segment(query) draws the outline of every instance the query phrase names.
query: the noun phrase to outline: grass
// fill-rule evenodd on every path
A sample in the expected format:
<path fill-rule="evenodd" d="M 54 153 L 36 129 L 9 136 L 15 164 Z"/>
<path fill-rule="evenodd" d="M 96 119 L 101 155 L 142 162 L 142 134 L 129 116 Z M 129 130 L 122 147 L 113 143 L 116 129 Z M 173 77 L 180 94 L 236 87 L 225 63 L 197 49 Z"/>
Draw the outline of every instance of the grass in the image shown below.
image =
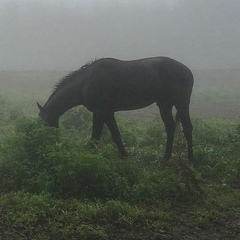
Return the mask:
<path fill-rule="evenodd" d="M 31 116 L 36 116 L 30 94 L 21 100 L 1 94 L 0 101 L 0 239 L 107 239 L 160 239 L 173 238 L 182 239 L 186 236 L 193 237 L 198 228 L 202 232 L 211 231 L 219 226 L 225 229 L 226 223 L 230 226 L 226 231 L 225 239 L 237 239 L 240 230 L 237 224 L 233 225 L 234 218 L 239 220 L 240 192 L 240 161 L 239 157 L 240 137 L 240 120 L 205 119 L 193 118 L 194 134 L 194 149 L 197 163 L 194 169 L 187 160 L 186 144 L 181 129 L 177 132 L 174 145 L 173 157 L 167 165 L 162 165 L 160 161 L 165 145 L 165 134 L 164 127 L 156 119 L 139 121 L 118 117 L 119 126 L 127 149 L 130 154 L 129 159 L 121 159 L 107 129 L 103 130 L 103 139 L 99 142 L 88 141 L 91 130 L 91 116 L 89 112 L 81 107 L 74 108 L 66 113 L 61 119 L 61 128 L 57 129 L 45 127 L 37 118 Z M 25 90 L 21 89 L 20 94 Z"/>
<path fill-rule="evenodd" d="M 240 141 L 239 122 L 231 123 L 219 120 L 194 120 L 195 130 L 195 149 L 197 164 L 195 170 L 186 161 L 185 143 L 181 132 L 179 132 L 175 144 L 177 151 L 167 166 L 162 166 L 159 162 L 161 148 L 164 144 L 164 132 L 161 127 L 157 133 L 154 126 L 160 124 L 154 121 L 146 125 L 141 123 L 136 124 L 119 119 L 121 128 L 131 154 L 128 160 L 119 159 L 115 145 L 111 143 L 108 131 L 104 131 L 103 141 L 99 143 L 88 142 L 86 132 L 89 120 L 89 114 L 82 109 L 76 109 L 64 118 L 60 129 L 48 128 L 34 118 L 25 117 L 6 122 L 1 127 L 0 147 L 1 151 L 0 162 L 0 216 L 0 226 L 3 230 L 2 235 L 12 239 L 27 239 L 31 238 L 42 239 L 95 239 L 128 239 L 144 239 L 146 233 L 150 239 L 156 239 L 164 233 L 172 236 L 175 222 L 191 228 L 199 227 L 206 228 L 219 219 L 227 219 L 230 214 L 239 207 L 240 191 L 238 187 L 240 183 L 239 175 L 240 165 L 237 151 Z M 71 125 L 78 114 L 83 116 L 81 125 L 76 124 Z M 124 128 L 127 124 L 131 128 Z"/>

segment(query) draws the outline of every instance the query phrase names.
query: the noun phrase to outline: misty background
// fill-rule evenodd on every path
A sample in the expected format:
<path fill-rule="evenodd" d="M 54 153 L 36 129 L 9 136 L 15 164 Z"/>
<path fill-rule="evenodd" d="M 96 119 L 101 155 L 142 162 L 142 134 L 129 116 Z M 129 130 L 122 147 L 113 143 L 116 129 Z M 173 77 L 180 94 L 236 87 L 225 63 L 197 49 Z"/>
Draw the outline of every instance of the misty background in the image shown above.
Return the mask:
<path fill-rule="evenodd" d="M 0 7 L 0 70 L 65 70 L 69 71 L 78 69 L 89 60 L 104 57 L 112 57 L 125 60 L 156 56 L 169 56 L 182 62 L 192 69 L 238 69 L 240 65 L 240 49 L 239 45 L 240 35 L 240 0 L 129 0 L 15 0 L 0 0 Z"/>

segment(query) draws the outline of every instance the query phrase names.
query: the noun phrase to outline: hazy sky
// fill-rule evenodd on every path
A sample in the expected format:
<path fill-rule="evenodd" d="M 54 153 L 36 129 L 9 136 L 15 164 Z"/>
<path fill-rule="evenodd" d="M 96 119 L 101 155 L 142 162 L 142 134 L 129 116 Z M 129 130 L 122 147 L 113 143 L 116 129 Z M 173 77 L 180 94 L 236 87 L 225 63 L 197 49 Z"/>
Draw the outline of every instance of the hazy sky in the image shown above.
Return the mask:
<path fill-rule="evenodd" d="M 103 57 L 113 57 L 123 59 L 134 59 L 155 56 L 168 56 L 183 62 L 191 68 L 240 68 L 240 0 L 0 0 L 0 70 L 75 70 L 91 59 Z"/>

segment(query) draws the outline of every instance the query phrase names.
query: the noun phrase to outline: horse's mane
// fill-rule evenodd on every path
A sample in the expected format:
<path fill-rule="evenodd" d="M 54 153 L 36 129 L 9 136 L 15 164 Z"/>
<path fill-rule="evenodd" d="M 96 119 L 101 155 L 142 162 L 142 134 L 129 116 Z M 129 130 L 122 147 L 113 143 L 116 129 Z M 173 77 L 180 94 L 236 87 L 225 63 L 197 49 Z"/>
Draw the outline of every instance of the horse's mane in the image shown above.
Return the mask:
<path fill-rule="evenodd" d="M 95 60 L 91 60 L 84 65 L 79 69 L 75 71 L 70 72 L 70 73 L 61 79 L 56 84 L 54 88 L 53 89 L 52 93 L 49 98 L 49 100 L 61 89 L 63 89 L 61 88 L 67 85 L 65 84 L 69 84 L 70 81 L 72 81 L 78 76 L 86 69 L 98 60 L 100 59 L 93 59 Z"/>

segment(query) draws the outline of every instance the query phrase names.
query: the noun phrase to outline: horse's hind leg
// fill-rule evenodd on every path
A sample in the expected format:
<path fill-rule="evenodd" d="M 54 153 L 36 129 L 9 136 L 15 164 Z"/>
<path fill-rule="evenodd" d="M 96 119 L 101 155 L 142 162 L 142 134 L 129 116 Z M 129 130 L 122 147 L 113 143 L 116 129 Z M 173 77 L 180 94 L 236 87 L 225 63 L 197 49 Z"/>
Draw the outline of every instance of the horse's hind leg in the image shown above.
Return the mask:
<path fill-rule="evenodd" d="M 93 120 L 92 135 L 91 139 L 100 140 L 101 134 L 103 129 L 104 123 L 103 119 L 102 118 L 99 114 L 95 113 L 93 113 Z"/>
<path fill-rule="evenodd" d="M 103 114 L 103 118 L 105 123 L 109 129 L 112 135 L 112 138 L 113 140 L 116 144 L 120 153 L 121 157 L 125 157 L 127 156 L 127 152 L 126 152 L 122 142 L 120 133 L 114 116 L 114 113 L 107 113 Z"/>
<path fill-rule="evenodd" d="M 191 122 L 189 114 L 189 104 L 177 104 L 176 107 L 177 110 L 182 124 L 183 130 L 184 135 L 186 139 L 188 148 L 188 157 L 191 162 L 194 162 L 194 158 L 192 146 L 192 132 L 193 128 Z"/>
<path fill-rule="evenodd" d="M 157 103 L 157 104 L 159 108 L 161 117 L 164 123 L 167 136 L 167 140 L 165 152 L 163 160 L 167 160 L 171 158 L 172 152 L 173 143 L 174 137 L 175 128 L 175 124 L 172 113 L 172 109 L 173 105 L 168 103 Z"/>

